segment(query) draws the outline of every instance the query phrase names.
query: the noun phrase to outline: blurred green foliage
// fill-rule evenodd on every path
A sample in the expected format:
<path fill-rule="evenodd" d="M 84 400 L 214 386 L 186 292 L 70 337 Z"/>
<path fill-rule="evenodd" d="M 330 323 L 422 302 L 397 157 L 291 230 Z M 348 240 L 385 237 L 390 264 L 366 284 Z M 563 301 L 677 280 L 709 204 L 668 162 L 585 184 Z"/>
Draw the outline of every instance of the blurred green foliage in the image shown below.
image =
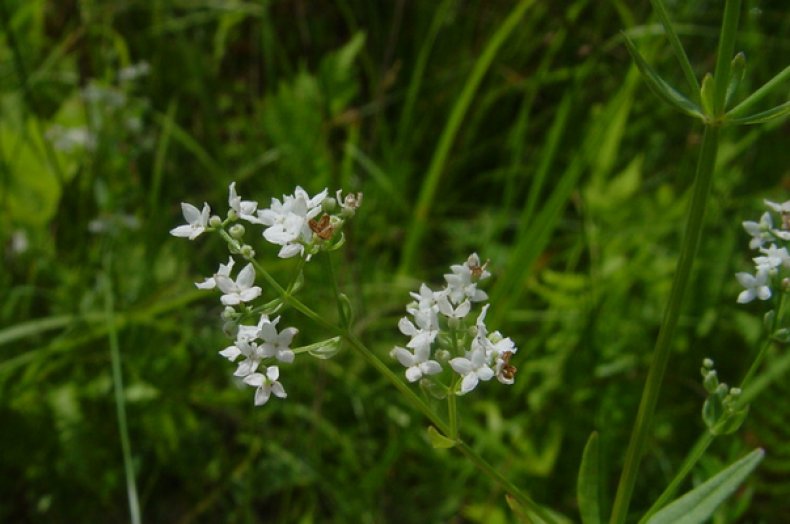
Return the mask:
<path fill-rule="evenodd" d="M 0 3 L 0 428 L 0 522 L 120 522 L 128 519 L 123 463 L 112 389 L 109 335 L 118 330 L 133 459 L 145 522 L 513 522 L 500 492 L 452 450 L 431 450 L 422 419 L 399 401 L 396 391 L 347 351 L 326 362 L 302 357 L 283 373 L 289 398 L 255 409 L 249 391 L 236 387 L 219 352 L 224 346 L 215 296 L 193 289 L 226 256 L 217 238 L 186 243 L 167 235 L 180 222 L 179 201 L 222 205 L 234 179 L 241 195 L 263 203 L 300 185 L 312 193 L 326 187 L 365 192 L 365 199 L 341 256 L 340 282 L 355 304 L 359 333 L 383 359 L 400 338 L 396 323 L 419 281 L 438 282 L 446 268 L 474 251 L 491 260 L 494 325 L 517 341 L 519 374 L 512 388 L 480 388 L 460 401 L 464 429 L 474 447 L 537 500 L 575 517 L 575 478 L 586 439 L 599 430 L 603 467 L 614 488 L 671 279 L 700 132 L 660 104 L 640 81 L 618 34 L 624 28 L 663 74 L 681 76 L 646 2 L 636 8 L 623 2 L 534 2 L 498 49 L 456 131 L 426 217 L 413 215 L 440 138 L 486 46 L 514 8 L 514 2 L 465 0 L 369 2 L 357 0 L 99 1 L 8 0 Z M 698 377 L 702 357 L 714 358 L 723 376 L 739 378 L 760 334 L 760 305 L 737 306 L 734 273 L 746 267 L 746 239 L 739 222 L 759 216 L 762 198 L 786 201 L 790 178 L 786 123 L 725 134 L 699 261 L 633 508 L 648 508 L 704 427 L 699 413 L 705 394 Z M 756 401 L 742 432 L 716 442 L 697 477 L 703 480 L 754 446 L 764 446 L 768 456 L 746 487 L 717 513 L 717 521 L 771 522 L 790 512 L 787 386 L 777 384 Z M 749 90 L 773 76 L 790 54 L 790 18 L 784 1 L 746 0 L 738 49 L 746 52 Z M 669 3 L 699 77 L 713 68 L 720 6 L 715 2 Z M 330 317 L 335 314 L 319 268 L 309 267 L 302 299 Z M 262 244 L 258 250 L 274 274 L 286 278 L 292 266 Z M 302 345 L 327 337 L 289 312 Z M 415 264 L 402 264 L 403 246 L 419 243 Z M 413 220 L 421 220 L 425 237 L 413 240 Z M 113 296 L 112 326 L 105 303 L 107 293 Z"/>

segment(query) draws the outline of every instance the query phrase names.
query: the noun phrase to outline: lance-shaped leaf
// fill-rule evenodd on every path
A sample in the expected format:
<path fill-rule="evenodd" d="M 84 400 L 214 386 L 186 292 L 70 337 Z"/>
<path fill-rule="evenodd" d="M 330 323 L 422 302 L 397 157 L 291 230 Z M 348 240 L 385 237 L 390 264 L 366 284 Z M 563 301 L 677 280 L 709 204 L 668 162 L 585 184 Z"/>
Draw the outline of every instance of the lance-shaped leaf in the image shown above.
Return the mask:
<path fill-rule="evenodd" d="M 764 450 L 757 449 L 729 466 L 702 484 L 665 507 L 650 518 L 646 524 L 700 524 L 706 521 L 723 501 L 732 494 L 741 483 L 756 467 L 764 456 Z"/>
<path fill-rule="evenodd" d="M 755 104 L 774 91 L 779 86 L 790 79 L 790 66 L 787 66 L 780 72 L 750 95 L 727 113 L 731 122 L 737 118 L 744 118 L 744 115 L 750 112 Z"/>
<path fill-rule="evenodd" d="M 597 432 L 593 432 L 590 436 L 584 449 L 577 482 L 577 497 L 581 519 L 583 524 L 600 524 L 601 519 L 600 516 L 599 485 L 600 471 L 599 448 L 598 436 Z"/>
<path fill-rule="evenodd" d="M 636 65 L 649 87 L 657 96 L 676 109 L 688 115 L 702 119 L 704 116 L 699 106 L 678 91 L 657 74 L 643 58 L 629 38 L 623 33 L 625 43 L 634 60 Z"/>
<path fill-rule="evenodd" d="M 732 60 L 730 70 L 730 79 L 725 97 L 725 108 L 729 106 L 738 88 L 744 77 L 746 60 L 743 52 L 739 52 Z"/>
<path fill-rule="evenodd" d="M 703 111 L 706 115 L 713 116 L 714 112 L 715 92 L 715 83 L 713 77 L 709 72 L 704 76 L 700 92 L 700 97 L 702 105 Z"/>
<path fill-rule="evenodd" d="M 786 102 L 766 111 L 743 117 L 731 118 L 727 118 L 727 123 L 738 125 L 748 125 L 764 123 L 774 120 L 783 118 L 790 115 L 790 101 Z"/>
<path fill-rule="evenodd" d="M 446 449 L 454 447 L 457 443 L 456 441 L 447 437 L 443 435 L 433 426 L 429 426 L 427 431 L 430 443 L 434 448 L 441 449 Z"/>

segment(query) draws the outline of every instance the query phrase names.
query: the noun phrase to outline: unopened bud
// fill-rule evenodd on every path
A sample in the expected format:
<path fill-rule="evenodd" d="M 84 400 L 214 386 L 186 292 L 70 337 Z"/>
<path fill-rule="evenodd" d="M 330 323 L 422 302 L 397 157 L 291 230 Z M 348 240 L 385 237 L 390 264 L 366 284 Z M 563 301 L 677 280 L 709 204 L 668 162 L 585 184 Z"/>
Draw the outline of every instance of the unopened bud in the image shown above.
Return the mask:
<path fill-rule="evenodd" d="M 217 215 L 212 215 L 209 220 L 209 225 L 214 228 L 216 228 L 220 227 L 222 223 L 222 219 Z"/>
<path fill-rule="evenodd" d="M 240 239 L 244 236 L 245 232 L 245 227 L 241 224 L 234 224 L 229 230 L 230 236 L 236 239 Z"/>

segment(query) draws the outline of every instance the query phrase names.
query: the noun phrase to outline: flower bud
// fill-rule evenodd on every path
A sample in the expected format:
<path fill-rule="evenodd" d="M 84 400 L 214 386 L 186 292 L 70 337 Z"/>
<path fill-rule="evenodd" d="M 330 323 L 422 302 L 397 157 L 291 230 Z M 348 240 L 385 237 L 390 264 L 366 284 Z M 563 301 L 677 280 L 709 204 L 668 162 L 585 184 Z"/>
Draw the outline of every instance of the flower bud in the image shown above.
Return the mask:
<path fill-rule="evenodd" d="M 245 258 L 249 260 L 249 259 L 253 259 L 255 256 L 255 252 L 251 245 L 246 244 L 242 246 L 240 250 L 240 254 Z"/>
<path fill-rule="evenodd" d="M 209 225 L 214 228 L 219 228 L 222 224 L 222 219 L 217 215 L 212 215 L 209 220 Z"/>
<path fill-rule="evenodd" d="M 227 218 L 232 221 L 234 221 L 238 220 L 238 214 L 235 209 L 230 209 L 227 214 Z"/>
<path fill-rule="evenodd" d="M 245 233 L 245 227 L 241 224 L 234 224 L 229 230 L 230 236 L 237 240 L 242 238 Z"/>
<path fill-rule="evenodd" d="M 716 370 L 711 370 L 706 374 L 704 376 L 703 385 L 706 390 L 710 393 L 714 393 L 717 389 L 719 385 L 717 374 Z"/>

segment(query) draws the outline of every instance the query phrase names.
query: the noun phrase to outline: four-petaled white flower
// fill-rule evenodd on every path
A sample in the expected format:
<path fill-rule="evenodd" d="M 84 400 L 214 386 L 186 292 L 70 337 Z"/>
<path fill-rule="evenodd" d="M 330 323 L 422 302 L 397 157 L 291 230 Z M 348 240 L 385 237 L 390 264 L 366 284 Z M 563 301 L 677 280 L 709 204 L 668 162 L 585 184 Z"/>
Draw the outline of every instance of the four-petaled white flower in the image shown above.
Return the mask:
<path fill-rule="evenodd" d="M 448 285 L 448 294 L 450 301 L 456 304 L 460 304 L 463 300 L 468 299 L 473 302 L 485 301 L 488 297 L 485 292 L 477 288 L 477 282 L 487 278 L 491 275 L 484 267 L 480 265 L 480 260 L 476 253 L 473 253 L 463 265 L 451 265 L 452 273 L 443 275 Z"/>
<path fill-rule="evenodd" d="M 259 325 L 259 329 L 258 336 L 263 342 L 260 347 L 263 357 L 273 357 L 282 362 L 289 363 L 293 362 L 295 354 L 289 347 L 294 337 L 298 332 L 297 328 L 291 327 L 287 328 L 278 333 L 276 327 L 280 319 L 280 316 L 270 322 L 266 316 L 266 321 L 262 321 Z"/>
<path fill-rule="evenodd" d="M 177 237 L 184 237 L 193 240 L 205 231 L 208 226 L 210 211 L 210 206 L 205 202 L 202 211 L 197 209 L 196 207 L 188 203 L 181 203 L 183 217 L 188 224 L 179 226 L 170 230 L 170 234 Z"/>
<path fill-rule="evenodd" d="M 309 244 L 313 237 L 313 233 L 309 225 L 309 221 L 321 213 L 321 204 L 328 194 L 326 189 L 311 199 L 308 194 L 301 187 L 297 187 L 293 195 L 284 195 L 282 201 L 273 197 L 269 208 L 257 211 L 258 221 L 267 227 L 262 234 L 267 241 L 282 246 L 278 256 L 282 258 L 287 258 L 304 254 L 306 244 Z"/>
<path fill-rule="evenodd" d="M 279 377 L 279 368 L 276 366 L 269 366 L 266 370 L 265 375 L 260 373 L 252 373 L 244 378 L 244 382 L 249 385 L 257 388 L 255 394 L 254 402 L 256 406 L 260 406 L 266 404 L 272 394 L 280 398 L 286 398 L 287 395 L 281 383 L 277 380 Z"/>
<path fill-rule="evenodd" d="M 438 329 L 433 312 L 429 310 L 417 310 L 414 314 L 416 325 L 406 317 L 401 318 L 398 324 L 399 329 L 403 334 L 412 337 L 406 347 L 413 348 L 426 345 L 430 347 L 438 333 Z"/>
<path fill-rule="evenodd" d="M 230 306 L 237 305 L 243 302 L 249 302 L 260 296 L 262 289 L 257 286 L 253 286 L 255 278 L 255 271 L 251 262 L 240 271 L 235 281 L 228 276 L 216 274 L 215 277 L 216 286 L 224 293 L 221 297 L 222 304 Z"/>
<path fill-rule="evenodd" d="M 753 275 L 743 272 L 737 273 L 736 277 L 741 285 L 746 289 L 740 293 L 737 299 L 737 303 L 747 303 L 757 298 L 761 300 L 768 300 L 771 296 L 771 289 L 767 286 L 768 278 L 768 272 L 763 270 L 758 270 L 757 274 Z"/>
<path fill-rule="evenodd" d="M 407 368 L 405 375 L 409 382 L 414 382 L 421 379 L 424 376 L 436 374 L 440 373 L 442 370 L 441 366 L 437 361 L 429 359 L 430 355 L 430 345 L 423 345 L 415 348 L 413 353 L 402 347 L 395 347 L 391 353 L 403 366 Z"/>
<path fill-rule="evenodd" d="M 752 236 L 749 245 L 750 249 L 759 249 L 767 242 L 772 240 L 771 230 L 773 229 L 773 224 L 770 212 L 765 212 L 761 217 L 760 222 L 750 221 L 744 221 L 742 224 L 747 233 Z"/>
<path fill-rule="evenodd" d="M 221 276 L 229 278 L 231 271 L 235 263 L 234 259 L 230 256 L 227 264 L 220 264 L 218 271 L 216 272 L 214 276 L 207 278 L 201 283 L 195 283 L 195 286 L 200 289 L 207 290 L 216 288 L 216 276 Z"/>
<path fill-rule="evenodd" d="M 488 365 L 485 351 L 481 350 L 474 350 L 466 357 L 460 357 L 449 360 L 449 363 L 453 370 L 460 374 L 463 378 L 461 384 L 459 395 L 465 394 L 471 391 L 476 387 L 480 380 L 487 381 L 494 377 L 494 370 Z"/>
<path fill-rule="evenodd" d="M 236 182 L 232 182 L 229 187 L 229 198 L 228 200 L 229 206 L 236 214 L 239 218 L 257 224 L 261 223 L 255 215 L 258 204 L 256 201 L 244 201 L 237 193 L 235 187 Z"/>

